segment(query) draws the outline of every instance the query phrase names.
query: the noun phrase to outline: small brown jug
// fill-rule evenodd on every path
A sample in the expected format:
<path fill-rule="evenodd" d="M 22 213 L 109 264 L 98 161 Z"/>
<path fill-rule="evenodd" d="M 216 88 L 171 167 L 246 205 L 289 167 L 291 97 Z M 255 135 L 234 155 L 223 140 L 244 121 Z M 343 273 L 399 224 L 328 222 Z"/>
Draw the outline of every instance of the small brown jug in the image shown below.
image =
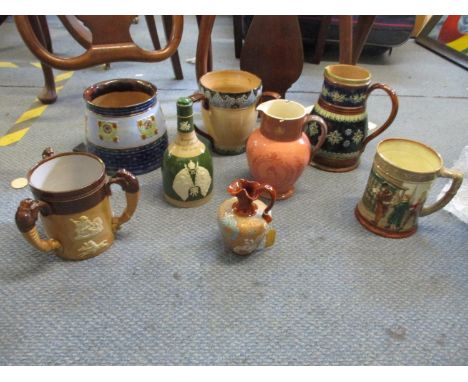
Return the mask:
<path fill-rule="evenodd" d="M 242 255 L 247 255 L 257 250 L 269 247 L 274 244 L 276 232 L 271 226 L 272 217 L 270 211 L 274 204 L 276 197 L 276 191 L 269 185 L 243 179 L 237 179 L 228 186 L 227 192 L 233 196 L 221 204 L 218 210 L 218 223 L 224 240 L 225 246 L 237 254 Z M 270 201 L 268 205 L 257 199 L 265 192 L 269 194 Z"/>

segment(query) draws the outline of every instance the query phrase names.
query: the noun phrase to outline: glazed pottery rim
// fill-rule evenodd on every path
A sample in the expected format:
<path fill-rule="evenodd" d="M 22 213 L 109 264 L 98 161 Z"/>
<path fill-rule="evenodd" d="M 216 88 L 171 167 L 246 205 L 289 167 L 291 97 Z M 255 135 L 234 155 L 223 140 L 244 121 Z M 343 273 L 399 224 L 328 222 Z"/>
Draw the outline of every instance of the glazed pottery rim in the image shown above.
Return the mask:
<path fill-rule="evenodd" d="M 412 139 L 393 137 L 395 138 L 387 138 L 379 142 L 376 149 L 376 154 L 385 162 L 389 165 L 398 170 L 408 174 L 431 175 L 438 173 L 444 164 L 443 159 L 439 153 L 434 149 L 427 145 L 419 141 L 413 140 Z M 381 147 L 387 143 L 392 141 L 396 141 L 408 143 L 420 146 L 427 150 L 437 158 L 439 162 L 439 166 L 433 170 L 429 171 L 423 171 L 411 170 L 400 166 L 389 159 L 381 152 Z"/>
<path fill-rule="evenodd" d="M 333 64 L 327 65 L 324 69 L 324 73 L 325 77 L 330 79 L 341 84 L 357 86 L 363 86 L 368 85 L 371 79 L 371 75 L 370 71 L 363 67 L 357 65 L 341 64 Z M 362 75 L 345 76 L 340 72 L 343 70 L 354 72 L 360 72 Z"/>
<path fill-rule="evenodd" d="M 105 163 L 100 158 L 93 154 L 88 152 L 65 152 L 63 153 L 55 154 L 41 160 L 30 169 L 27 174 L 28 183 L 33 192 L 38 193 L 41 197 L 67 200 L 67 198 L 80 199 L 88 196 L 92 192 L 96 191 L 106 179 L 106 171 Z M 102 166 L 98 177 L 90 183 L 81 187 L 68 190 L 58 191 L 53 191 L 47 190 L 34 186 L 31 182 L 31 178 L 36 170 L 38 170 L 41 166 L 50 161 L 51 161 L 64 156 L 85 156 L 93 159 Z"/>
<path fill-rule="evenodd" d="M 86 88 L 83 93 L 83 98 L 88 106 L 94 109 L 111 111 L 138 108 L 148 103 L 152 104 L 157 97 L 158 91 L 157 87 L 151 82 L 139 79 L 127 78 L 123 78 L 119 79 L 115 79 L 100 81 Z M 100 106 L 93 103 L 94 99 L 102 95 L 118 91 L 124 91 L 126 90 L 132 90 L 141 91 L 147 94 L 149 98 L 143 101 L 132 104 L 130 104 L 120 107 L 116 107 Z M 112 89 L 112 86 L 116 86 L 116 84 L 126 85 L 135 84 L 139 87 L 135 89 L 126 89 L 120 90 L 116 89 Z M 101 89 L 101 93 L 95 94 Z M 145 90 L 151 91 L 151 94 L 146 91 Z"/>
<path fill-rule="evenodd" d="M 290 103 L 294 104 L 302 108 L 304 111 L 302 115 L 297 117 L 285 118 L 278 115 L 268 113 L 263 111 L 263 113 L 264 113 L 270 117 L 286 121 L 292 121 L 297 120 L 303 118 L 308 114 L 306 109 L 303 105 L 298 102 L 292 100 L 280 99 L 274 99 L 262 103 L 258 105 L 256 110 L 260 110 L 258 109 L 263 103 L 268 103 L 272 104 L 276 102 L 285 104 Z"/>
<path fill-rule="evenodd" d="M 199 83 L 203 88 L 219 94 L 242 94 L 249 93 L 262 87 L 262 82 L 261 78 L 254 74 L 250 72 L 242 70 L 230 69 L 222 70 L 208 72 L 199 78 Z M 237 75 L 241 74 L 246 76 L 257 82 L 257 85 L 250 88 L 246 90 L 237 92 L 226 92 L 217 90 L 212 87 L 205 85 L 203 82 L 204 78 L 205 80 L 209 77 L 219 76 L 224 74 L 229 74 L 227 75 L 237 74 Z"/>

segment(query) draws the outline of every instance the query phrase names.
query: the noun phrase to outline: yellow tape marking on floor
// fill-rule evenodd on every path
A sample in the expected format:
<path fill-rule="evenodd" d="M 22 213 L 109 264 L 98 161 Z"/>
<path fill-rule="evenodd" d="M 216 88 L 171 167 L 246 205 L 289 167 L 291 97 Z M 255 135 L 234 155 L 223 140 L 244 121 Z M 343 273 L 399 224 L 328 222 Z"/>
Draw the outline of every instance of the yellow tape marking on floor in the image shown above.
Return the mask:
<path fill-rule="evenodd" d="M 39 62 L 31 62 L 31 65 L 39 69 L 41 69 L 41 63 Z"/>
<path fill-rule="evenodd" d="M 21 115 L 16 121 L 15 124 L 18 124 L 27 120 L 39 117 L 45 110 L 46 109 L 48 105 L 41 105 L 41 106 L 28 110 Z"/>
<path fill-rule="evenodd" d="M 0 137 L 0 147 L 5 146 L 7 146 L 18 141 L 22 139 L 22 137 L 26 134 L 29 129 L 29 126 L 25 128 L 17 131 L 6 135 L 2 137 Z"/>
<path fill-rule="evenodd" d="M 0 68 L 17 68 L 18 66 L 12 62 L 6 62 L 0 61 Z"/>
<path fill-rule="evenodd" d="M 73 76 L 74 72 L 73 71 L 69 71 L 69 72 L 62 73 L 58 75 L 55 77 L 55 81 L 58 82 L 66 80 Z"/>

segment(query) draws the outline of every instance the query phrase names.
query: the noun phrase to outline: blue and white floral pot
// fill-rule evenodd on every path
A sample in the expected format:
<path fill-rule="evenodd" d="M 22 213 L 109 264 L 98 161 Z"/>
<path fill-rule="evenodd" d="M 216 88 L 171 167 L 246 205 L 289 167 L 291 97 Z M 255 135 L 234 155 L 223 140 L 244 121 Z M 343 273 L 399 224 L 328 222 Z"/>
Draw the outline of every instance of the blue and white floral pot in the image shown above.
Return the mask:
<path fill-rule="evenodd" d="M 113 174 L 120 168 L 125 168 L 135 174 L 143 174 L 154 170 L 160 167 L 163 155 L 168 143 L 167 131 L 164 117 L 157 96 L 157 88 L 149 82 L 141 80 L 129 79 L 116 79 L 97 83 L 87 88 L 84 92 L 83 96 L 86 103 L 86 143 L 88 151 L 100 157 L 105 163 L 108 173 Z"/>

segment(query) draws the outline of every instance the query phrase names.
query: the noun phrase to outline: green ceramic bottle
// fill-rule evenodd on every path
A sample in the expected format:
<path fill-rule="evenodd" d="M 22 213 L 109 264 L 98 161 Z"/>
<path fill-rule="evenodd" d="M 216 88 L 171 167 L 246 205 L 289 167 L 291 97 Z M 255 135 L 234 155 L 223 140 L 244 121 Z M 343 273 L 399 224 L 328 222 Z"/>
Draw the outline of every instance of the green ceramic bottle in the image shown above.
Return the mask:
<path fill-rule="evenodd" d="M 191 99 L 184 97 L 177 99 L 177 135 L 175 141 L 171 143 L 165 151 L 162 166 L 164 193 L 165 199 L 171 204 L 178 207 L 196 207 L 210 201 L 213 185 L 213 167 L 211 154 L 209 149 L 198 138 L 194 130 L 193 117 L 193 103 Z"/>

